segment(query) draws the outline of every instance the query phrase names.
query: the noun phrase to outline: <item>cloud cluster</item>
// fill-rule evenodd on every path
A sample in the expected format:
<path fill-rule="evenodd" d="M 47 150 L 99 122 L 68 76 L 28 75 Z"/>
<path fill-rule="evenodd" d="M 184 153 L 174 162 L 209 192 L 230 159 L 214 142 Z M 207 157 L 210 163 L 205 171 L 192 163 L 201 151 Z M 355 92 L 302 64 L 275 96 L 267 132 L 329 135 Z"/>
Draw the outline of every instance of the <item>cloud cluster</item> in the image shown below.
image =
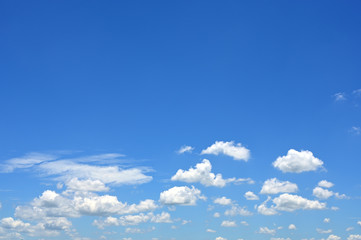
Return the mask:
<path fill-rule="evenodd" d="M 224 179 L 222 175 L 223 174 L 216 174 L 212 173 L 212 166 L 209 160 L 205 159 L 200 163 L 196 164 L 195 168 L 190 168 L 189 170 L 185 170 L 179 169 L 174 176 L 170 177 L 172 181 L 180 181 L 188 183 L 200 183 L 205 186 L 224 187 L 228 183 L 234 182 L 235 183 L 247 181 L 250 182 L 250 180 L 248 179 L 240 179 L 232 178 Z"/>

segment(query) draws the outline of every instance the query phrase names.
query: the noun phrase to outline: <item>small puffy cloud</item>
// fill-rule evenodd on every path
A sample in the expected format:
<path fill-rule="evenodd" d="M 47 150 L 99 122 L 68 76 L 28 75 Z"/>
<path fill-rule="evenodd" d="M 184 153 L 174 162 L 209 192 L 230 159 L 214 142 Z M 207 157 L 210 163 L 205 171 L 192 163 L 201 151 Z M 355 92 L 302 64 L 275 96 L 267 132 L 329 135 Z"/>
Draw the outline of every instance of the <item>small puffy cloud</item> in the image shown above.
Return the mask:
<path fill-rule="evenodd" d="M 245 226 L 249 226 L 249 224 L 245 221 L 241 221 L 241 224 Z"/>
<path fill-rule="evenodd" d="M 263 234 L 268 234 L 273 235 L 277 232 L 276 231 L 275 229 L 270 229 L 267 227 L 260 227 L 258 233 Z"/>
<path fill-rule="evenodd" d="M 185 170 L 179 169 L 174 176 L 172 176 L 171 180 L 174 181 L 181 181 L 189 183 L 194 183 L 198 182 L 206 186 L 224 187 L 227 183 L 236 181 L 236 179 L 234 178 L 227 179 L 223 179 L 222 174 L 215 174 L 211 172 L 212 168 L 212 166 L 209 160 L 205 159 L 200 163 L 196 164 L 195 168 L 190 168 L 189 170 Z"/>
<path fill-rule="evenodd" d="M 317 187 L 313 189 L 313 195 L 320 199 L 327 199 L 335 194 L 333 192 L 326 189 L 324 189 L 320 187 Z"/>
<path fill-rule="evenodd" d="M 265 201 L 257 207 L 258 214 L 259 213 L 263 215 L 271 216 L 272 215 L 276 215 L 278 212 L 273 208 L 275 207 L 267 207 L 267 201 L 268 203 L 271 199 L 271 197 L 268 197 L 266 201 Z"/>
<path fill-rule="evenodd" d="M 326 188 L 330 188 L 334 186 L 334 184 L 333 183 L 326 180 L 323 180 L 319 182 L 318 185 L 320 187 Z"/>
<path fill-rule="evenodd" d="M 361 239 L 361 235 L 348 235 L 350 236 L 346 239 L 349 240 L 360 240 Z"/>
<path fill-rule="evenodd" d="M 310 151 L 297 151 L 293 149 L 290 149 L 287 154 L 286 156 L 282 156 L 277 158 L 275 162 L 273 162 L 273 167 L 277 168 L 283 172 L 287 172 L 298 173 L 309 171 L 314 171 L 322 167 L 323 163 L 324 162 L 312 155 L 314 154 Z"/>
<path fill-rule="evenodd" d="M 320 199 L 327 199 L 332 196 L 333 196 L 339 199 L 347 199 L 348 197 L 344 194 L 342 194 L 325 189 L 324 189 L 320 187 L 317 187 L 313 189 L 313 195 Z"/>
<path fill-rule="evenodd" d="M 289 230 L 296 230 L 296 226 L 294 224 L 290 224 L 288 227 Z"/>
<path fill-rule="evenodd" d="M 207 198 L 201 195 L 201 191 L 193 186 L 190 188 L 186 186 L 182 186 L 180 187 L 174 187 L 168 190 L 164 191 L 160 193 L 160 200 L 159 200 L 162 204 L 169 205 L 196 205 L 197 200 L 200 199 L 204 200 Z"/>
<path fill-rule="evenodd" d="M 194 147 L 188 146 L 182 146 L 177 152 L 178 154 L 182 154 L 187 152 L 191 152 L 190 153 L 194 150 Z"/>
<path fill-rule="evenodd" d="M 321 210 L 326 209 L 326 204 L 315 200 L 309 200 L 300 196 L 285 193 L 274 199 L 273 198 L 273 202 L 275 205 L 275 209 L 282 211 L 286 211 L 290 212 L 301 209 L 306 210 Z"/>
<path fill-rule="evenodd" d="M 224 214 L 227 216 L 234 216 L 238 215 L 243 216 L 249 216 L 254 215 L 249 211 L 248 211 L 246 207 L 241 207 L 237 205 L 232 205 L 232 207 L 230 209 L 226 210 Z"/>
<path fill-rule="evenodd" d="M 220 217 L 220 213 L 219 212 L 215 212 L 213 215 L 213 217 L 218 218 Z"/>
<path fill-rule="evenodd" d="M 335 93 L 333 96 L 336 102 L 337 101 L 345 101 L 346 99 L 346 94 L 342 92 L 338 92 L 340 93 Z"/>
<path fill-rule="evenodd" d="M 357 223 L 361 228 L 361 221 L 358 221 Z"/>
<path fill-rule="evenodd" d="M 330 222 L 330 218 L 326 218 L 322 221 L 325 223 L 329 223 Z"/>
<path fill-rule="evenodd" d="M 202 150 L 201 154 L 209 154 L 216 155 L 223 154 L 228 156 L 233 157 L 234 160 L 241 160 L 248 161 L 250 157 L 250 150 L 249 150 L 241 145 L 243 144 L 239 143 L 236 144 L 232 141 L 228 142 L 220 141 L 216 141 L 214 144 L 203 150 Z"/>
<path fill-rule="evenodd" d="M 326 230 L 318 228 L 317 227 L 316 231 L 321 234 L 328 234 L 332 232 L 332 230 L 330 229 Z"/>
<path fill-rule="evenodd" d="M 207 229 L 206 232 L 215 233 L 216 231 L 212 229 Z"/>
<path fill-rule="evenodd" d="M 96 192 L 105 192 L 109 191 L 109 188 L 105 186 L 105 184 L 99 180 L 94 180 L 88 179 L 84 180 L 80 180 L 77 178 L 73 178 L 66 182 L 66 184 L 68 189 L 70 190 L 77 191 Z"/>
<path fill-rule="evenodd" d="M 259 200 L 259 197 L 257 195 L 250 191 L 249 191 L 245 193 L 244 196 L 247 200 Z"/>
<path fill-rule="evenodd" d="M 341 240 L 341 237 L 340 237 L 336 235 L 331 234 L 331 236 L 330 234 L 326 240 Z"/>
<path fill-rule="evenodd" d="M 280 181 L 276 178 L 272 178 L 265 181 L 260 192 L 262 194 L 271 194 L 286 193 L 290 193 L 297 192 L 298 190 L 298 186 L 295 184 L 288 181 Z"/>
<path fill-rule="evenodd" d="M 227 240 L 227 239 L 222 237 L 218 237 L 214 240 Z"/>
<path fill-rule="evenodd" d="M 215 204 L 224 205 L 230 205 L 232 204 L 232 200 L 225 197 L 220 197 L 222 198 L 216 198 L 214 201 Z"/>
<path fill-rule="evenodd" d="M 237 225 L 234 221 L 230 221 L 224 220 L 226 221 L 222 221 L 221 226 L 224 227 L 236 227 Z"/>

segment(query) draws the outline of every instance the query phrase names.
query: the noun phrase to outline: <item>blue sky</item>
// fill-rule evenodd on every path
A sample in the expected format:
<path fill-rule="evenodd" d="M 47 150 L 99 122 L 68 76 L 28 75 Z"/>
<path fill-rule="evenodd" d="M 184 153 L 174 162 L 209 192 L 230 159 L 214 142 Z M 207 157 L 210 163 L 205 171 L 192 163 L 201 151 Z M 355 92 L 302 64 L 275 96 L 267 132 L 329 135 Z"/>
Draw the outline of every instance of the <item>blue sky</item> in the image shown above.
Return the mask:
<path fill-rule="evenodd" d="M 361 180 L 360 176 L 361 138 L 361 18 L 359 1 L 89 1 L 0 1 L 0 239 L 60 239 L 183 240 L 190 239 L 213 240 L 312 240 L 361 240 Z"/>

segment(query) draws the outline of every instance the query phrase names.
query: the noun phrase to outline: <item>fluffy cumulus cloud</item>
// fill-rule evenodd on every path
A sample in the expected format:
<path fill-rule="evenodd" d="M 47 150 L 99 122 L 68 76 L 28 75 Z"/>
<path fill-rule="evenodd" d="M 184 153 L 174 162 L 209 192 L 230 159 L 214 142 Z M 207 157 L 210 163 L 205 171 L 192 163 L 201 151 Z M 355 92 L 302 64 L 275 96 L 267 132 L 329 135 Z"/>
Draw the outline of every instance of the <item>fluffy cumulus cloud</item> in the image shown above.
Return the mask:
<path fill-rule="evenodd" d="M 196 164 L 195 168 L 190 168 L 189 170 L 185 170 L 179 169 L 174 176 L 172 176 L 171 180 L 174 181 L 181 181 L 189 183 L 196 183 L 198 182 L 206 186 L 223 187 L 228 183 L 232 182 L 236 182 L 239 181 L 235 178 L 232 178 L 224 179 L 221 174 L 215 174 L 211 172 L 212 168 L 212 166 L 209 160 L 205 159 L 200 163 Z"/>
<path fill-rule="evenodd" d="M 174 187 L 168 190 L 161 192 L 159 201 L 163 204 L 168 205 L 196 205 L 197 199 L 201 199 L 205 200 L 207 198 L 205 196 L 201 195 L 201 191 L 193 186 L 190 188 L 186 186 L 183 186 L 179 187 Z"/>
<path fill-rule="evenodd" d="M 267 207 L 267 203 L 271 200 L 271 197 L 268 197 L 266 201 L 265 201 L 257 207 L 258 214 L 259 213 L 263 215 L 269 216 L 276 215 L 278 212 L 273 208 L 275 207 Z"/>
<path fill-rule="evenodd" d="M 131 204 L 120 202 L 116 196 L 106 195 L 100 196 L 92 193 L 82 194 L 69 194 L 65 192 L 62 195 L 53 191 L 47 190 L 39 197 L 33 200 L 30 205 L 18 206 L 15 211 L 15 216 L 20 218 L 29 220 L 40 219 L 48 217 L 80 217 L 85 215 L 98 216 L 104 216 L 114 214 L 119 215 L 137 213 L 141 212 L 152 211 L 158 208 L 154 200 L 149 199 L 142 201 L 138 204 Z"/>
<path fill-rule="evenodd" d="M 216 198 L 214 201 L 215 204 L 224 205 L 230 205 L 232 204 L 232 200 L 225 197 L 220 197 L 222 198 Z"/>
<path fill-rule="evenodd" d="M 337 192 L 334 192 L 330 190 L 319 187 L 315 187 L 313 190 L 313 195 L 320 199 L 327 199 L 332 196 L 333 196 L 339 199 L 344 199 L 348 198 L 345 194 L 341 194 Z"/>
<path fill-rule="evenodd" d="M 318 184 L 319 187 L 328 188 L 330 188 L 334 186 L 334 184 L 333 183 L 326 180 L 321 180 Z"/>
<path fill-rule="evenodd" d="M 40 222 L 35 225 L 30 224 L 17 219 L 13 219 L 12 217 L 8 217 L 0 220 L 0 228 L 4 229 L 8 232 L 8 236 L 15 235 L 23 233 L 28 235 L 32 237 L 51 237 L 58 236 L 62 230 L 63 231 L 69 232 L 72 225 L 70 221 L 63 217 L 59 218 L 45 218 Z"/>
<path fill-rule="evenodd" d="M 70 190 L 77 191 L 96 192 L 105 192 L 109 191 L 109 187 L 105 186 L 105 184 L 99 180 L 94 180 L 88 179 L 84 180 L 80 180 L 77 178 L 73 178 L 66 182 L 66 184 L 68 189 Z"/>
<path fill-rule="evenodd" d="M 313 189 L 313 195 L 320 199 L 327 199 L 332 196 L 333 196 L 334 193 L 332 191 L 325 189 L 324 189 L 320 187 L 317 187 Z"/>
<path fill-rule="evenodd" d="M 276 231 L 275 229 L 270 229 L 267 227 L 260 227 L 258 233 L 263 234 L 268 234 L 273 235 L 277 232 Z"/>
<path fill-rule="evenodd" d="M 309 200 L 300 196 L 285 193 L 274 199 L 273 198 L 273 202 L 275 205 L 275 209 L 282 211 L 286 211 L 290 212 L 301 209 L 304 210 L 321 210 L 326 209 L 326 203 L 322 203 L 318 201 L 314 200 Z"/>
<path fill-rule="evenodd" d="M 241 160 L 248 161 L 250 157 L 250 150 L 242 146 L 241 142 L 236 144 L 232 141 L 228 142 L 220 141 L 216 141 L 214 144 L 203 150 L 202 150 L 201 154 L 209 154 L 216 155 L 223 154 L 232 157 L 236 160 Z"/>
<path fill-rule="evenodd" d="M 259 197 L 257 195 L 250 191 L 249 191 L 245 193 L 244 196 L 247 200 L 259 200 Z"/>
<path fill-rule="evenodd" d="M 288 229 L 292 230 L 296 230 L 296 226 L 294 224 L 290 224 L 288 227 Z"/>
<path fill-rule="evenodd" d="M 194 150 L 194 147 L 188 146 L 182 146 L 177 152 L 178 154 L 182 154 L 187 152 L 191 152 L 190 153 Z"/>
<path fill-rule="evenodd" d="M 271 194 L 286 193 L 290 193 L 297 192 L 298 190 L 298 186 L 295 184 L 288 181 L 280 181 L 276 178 L 272 178 L 265 181 L 260 192 L 262 194 Z"/>
<path fill-rule="evenodd" d="M 226 221 L 222 221 L 221 226 L 224 227 L 235 227 L 238 225 L 234 222 L 236 221 L 230 221 L 224 220 Z"/>
<path fill-rule="evenodd" d="M 215 240 L 227 240 L 227 239 L 222 237 L 219 237 L 215 238 Z"/>
<path fill-rule="evenodd" d="M 277 158 L 275 162 L 273 162 L 273 167 L 277 168 L 283 172 L 287 172 L 298 173 L 310 171 L 314 171 L 322 167 L 323 163 L 320 159 L 316 158 L 311 151 L 297 151 L 293 149 L 290 149 L 287 154 L 286 156 L 282 156 Z"/>
<path fill-rule="evenodd" d="M 340 237 L 336 235 L 331 234 L 331 235 L 328 236 L 327 240 L 341 240 L 341 237 Z"/>

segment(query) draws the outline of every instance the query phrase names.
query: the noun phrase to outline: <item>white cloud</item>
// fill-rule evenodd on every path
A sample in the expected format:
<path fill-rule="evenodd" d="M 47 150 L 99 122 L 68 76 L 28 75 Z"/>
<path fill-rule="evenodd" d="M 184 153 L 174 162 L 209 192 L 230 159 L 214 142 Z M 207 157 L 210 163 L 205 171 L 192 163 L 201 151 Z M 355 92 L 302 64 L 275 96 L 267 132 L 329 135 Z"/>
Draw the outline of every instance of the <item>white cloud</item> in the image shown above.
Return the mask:
<path fill-rule="evenodd" d="M 273 207 L 269 208 L 267 206 L 267 201 L 268 203 L 271 199 L 271 197 L 268 197 L 266 201 L 265 201 L 257 207 L 258 214 L 259 213 L 263 215 L 271 216 L 272 215 L 276 215 L 278 213 Z"/>
<path fill-rule="evenodd" d="M 109 188 L 105 186 L 105 184 L 99 180 L 94 180 L 88 179 L 84 180 L 80 180 L 77 178 L 73 178 L 66 182 L 67 187 L 69 190 L 78 191 L 97 192 L 105 192 L 109 191 Z"/>
<path fill-rule="evenodd" d="M 296 226 L 294 224 L 290 224 L 288 227 L 289 230 L 296 230 Z"/>
<path fill-rule="evenodd" d="M 332 230 L 330 229 L 326 230 L 317 228 L 316 231 L 321 234 L 328 234 L 332 232 Z"/>
<path fill-rule="evenodd" d="M 259 197 L 257 195 L 250 191 L 249 191 L 245 193 L 244 196 L 247 200 L 259 200 Z"/>
<path fill-rule="evenodd" d="M 194 150 L 194 147 L 188 146 L 182 146 L 177 152 L 178 154 L 182 154 L 187 152 L 191 152 L 190 153 Z"/>
<path fill-rule="evenodd" d="M 16 169 L 20 169 L 29 168 L 42 163 L 44 162 L 51 161 L 56 159 L 56 156 L 48 154 L 36 153 L 29 153 L 22 157 L 9 159 L 9 160 L 4 161 L 4 163 L 0 165 L 0 172 L 8 172 L 6 173 L 12 172 Z"/>
<path fill-rule="evenodd" d="M 207 198 L 201 195 L 201 191 L 197 189 L 192 186 L 192 188 L 190 188 L 186 186 L 182 186 L 180 187 L 174 187 L 168 190 L 164 191 L 160 193 L 160 201 L 162 204 L 171 205 L 196 205 L 197 200 L 200 199 L 204 200 Z"/>
<path fill-rule="evenodd" d="M 349 231 L 355 230 L 354 229 L 354 227 L 350 227 L 346 228 L 347 233 Z"/>
<path fill-rule="evenodd" d="M 361 228 L 361 221 L 358 221 L 357 223 Z"/>
<path fill-rule="evenodd" d="M 224 214 L 227 216 L 234 216 L 238 215 L 243 216 L 249 216 L 254 215 L 251 212 L 246 209 L 246 207 L 241 207 L 237 205 L 233 205 L 231 208 L 231 209 L 226 210 Z"/>
<path fill-rule="evenodd" d="M 315 187 L 313 190 L 313 195 L 320 199 L 327 199 L 332 196 L 334 196 L 339 199 L 347 199 L 348 197 L 344 194 L 342 194 L 325 189 L 324 189 L 320 187 Z"/>
<path fill-rule="evenodd" d="M 241 145 L 241 143 L 237 143 L 236 145 L 233 141 L 227 142 L 220 141 L 216 141 L 213 145 L 210 146 L 206 149 L 202 150 L 201 154 L 211 154 L 216 155 L 223 154 L 232 157 L 236 160 L 242 160 L 247 161 L 250 157 L 250 150 L 249 150 Z"/>
<path fill-rule="evenodd" d="M 331 182 L 326 181 L 328 180 L 323 180 L 319 182 L 318 185 L 320 187 L 326 188 L 330 188 L 334 186 L 335 185 Z"/>
<path fill-rule="evenodd" d="M 340 92 L 338 93 L 337 93 L 333 95 L 335 99 L 335 101 L 342 101 L 346 100 L 346 94 L 341 92 Z"/>
<path fill-rule="evenodd" d="M 216 204 L 225 205 L 230 205 L 232 204 L 232 200 L 225 197 L 220 197 L 222 198 L 218 198 L 214 200 L 215 205 Z"/>
<path fill-rule="evenodd" d="M 241 221 L 241 224 L 245 226 L 249 226 L 249 224 L 245 221 Z"/>
<path fill-rule="evenodd" d="M 39 165 L 40 170 L 47 175 L 54 175 L 59 176 L 58 179 L 68 181 L 69 179 L 76 178 L 84 179 L 99 180 L 104 183 L 123 184 L 140 184 L 148 182 L 152 180 L 152 176 L 147 176 L 143 173 L 148 170 L 144 168 L 138 168 L 122 169 L 117 166 L 99 166 L 80 163 L 75 162 L 67 160 L 58 160 L 60 161 L 47 162 Z"/>
<path fill-rule="evenodd" d="M 326 189 L 324 189 L 320 187 L 317 187 L 313 189 L 313 195 L 320 199 L 327 199 L 335 194 L 333 192 Z"/>
<path fill-rule="evenodd" d="M 221 226 L 224 227 L 236 227 L 237 225 L 234 221 L 230 221 L 224 220 L 226 221 L 222 221 Z"/>
<path fill-rule="evenodd" d="M 213 216 L 213 217 L 218 218 L 220 217 L 220 213 L 219 212 L 215 212 Z"/>
<path fill-rule="evenodd" d="M 218 237 L 214 240 L 227 240 L 227 239 L 222 237 Z"/>
<path fill-rule="evenodd" d="M 322 167 L 323 163 L 321 160 L 313 156 L 313 153 L 310 151 L 300 151 L 300 152 L 293 149 L 290 149 L 287 154 L 286 156 L 282 156 L 277 158 L 275 162 L 272 163 L 274 167 L 279 169 L 283 172 L 287 172 L 298 173 L 309 171 L 314 171 Z"/>
<path fill-rule="evenodd" d="M 271 240 L 292 240 L 289 238 L 271 238 Z"/>
<path fill-rule="evenodd" d="M 328 236 L 327 240 L 339 240 L 342 238 L 336 235 L 331 234 L 331 235 Z"/>
<path fill-rule="evenodd" d="M 21 220 L 16 220 L 11 217 L 1 219 L 0 224 L 0 229 L 5 229 L 8 231 L 14 231 L 20 233 L 24 233 L 32 237 L 50 237 L 59 235 L 61 231 L 69 231 L 72 223 L 65 218 L 48 218 L 42 219 L 42 221 L 35 225 L 31 225 L 30 223 L 26 223 Z"/>
<path fill-rule="evenodd" d="M 284 192 L 289 193 L 297 192 L 298 190 L 298 186 L 295 184 L 288 181 L 280 181 L 276 178 L 272 178 L 265 181 L 260 192 L 262 194 L 276 194 Z"/>
<path fill-rule="evenodd" d="M 260 227 L 258 233 L 264 234 L 268 234 L 273 235 L 277 232 L 276 231 L 275 229 L 270 229 L 267 227 Z"/>
<path fill-rule="evenodd" d="M 315 200 L 309 200 L 297 195 L 293 195 L 285 193 L 274 199 L 273 198 L 273 202 L 275 205 L 275 209 L 282 211 L 286 211 L 290 212 L 301 209 L 306 210 L 321 210 L 326 208 L 326 204 Z"/>
<path fill-rule="evenodd" d="M 329 223 L 330 222 L 330 218 L 326 218 L 322 221 L 325 223 Z"/>
<path fill-rule="evenodd" d="M 20 218 L 29 220 L 40 219 L 47 217 L 79 217 L 84 215 L 105 216 L 112 214 L 122 215 L 149 211 L 153 211 L 158 207 L 153 200 L 149 199 L 142 201 L 138 204 L 129 204 L 118 201 L 117 197 L 108 195 L 99 196 L 93 193 L 79 194 L 81 193 L 75 193 L 68 195 L 68 193 L 59 194 L 53 191 L 47 190 L 39 197 L 34 199 L 29 205 L 22 206 L 18 206 L 15 211 L 15 216 Z"/>
<path fill-rule="evenodd" d="M 206 232 L 215 233 L 216 231 L 212 229 L 207 229 Z"/>
<path fill-rule="evenodd" d="M 136 215 L 127 215 L 116 218 L 110 216 L 108 217 L 103 221 L 98 220 L 94 220 L 93 225 L 94 225 L 101 229 L 108 226 L 132 226 L 147 222 L 158 223 L 170 223 L 174 222 L 172 221 L 169 213 L 165 212 L 163 212 L 160 214 L 155 215 L 151 212 L 152 213 L 144 214 L 143 213 Z"/>
<path fill-rule="evenodd" d="M 348 235 L 350 236 L 346 239 L 349 240 L 360 240 L 361 239 L 361 235 Z"/>
<path fill-rule="evenodd" d="M 189 183 L 194 183 L 198 182 L 206 186 L 224 187 L 227 183 L 236 181 L 236 179 L 234 178 L 227 179 L 223 179 L 222 174 L 215 174 L 211 172 L 212 168 L 212 166 L 209 160 L 205 159 L 200 163 L 196 164 L 195 168 L 190 168 L 188 171 L 186 170 L 179 169 L 175 175 L 170 179 L 173 181 L 181 181 Z"/>

